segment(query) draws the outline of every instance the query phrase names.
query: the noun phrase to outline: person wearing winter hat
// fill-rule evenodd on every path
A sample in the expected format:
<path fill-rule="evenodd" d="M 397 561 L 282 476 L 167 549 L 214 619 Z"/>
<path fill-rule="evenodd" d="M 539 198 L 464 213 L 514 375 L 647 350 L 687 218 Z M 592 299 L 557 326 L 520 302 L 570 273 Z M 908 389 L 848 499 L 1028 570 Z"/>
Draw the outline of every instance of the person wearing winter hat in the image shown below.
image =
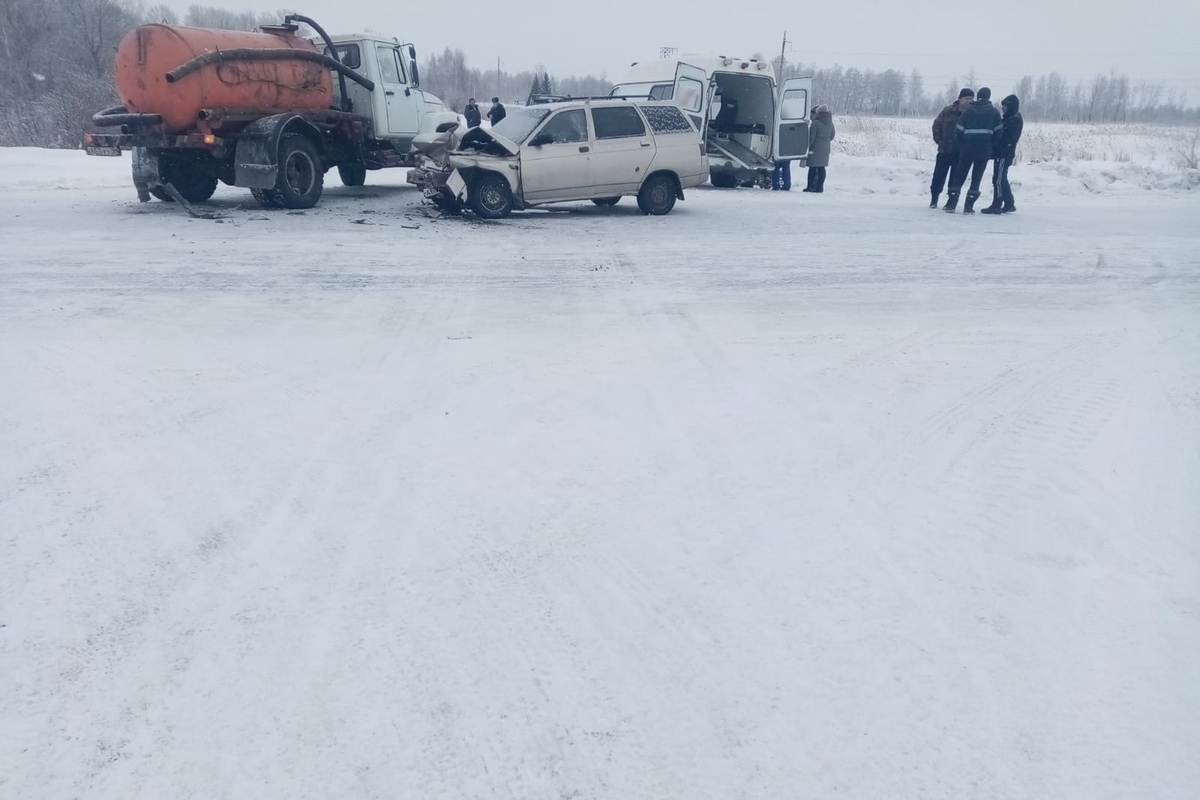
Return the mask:
<path fill-rule="evenodd" d="M 962 88 L 956 101 L 943 108 L 934 121 L 932 127 L 932 135 L 938 149 L 932 181 L 930 186 L 931 198 L 930 209 L 937 209 L 940 194 L 945 186 L 948 174 L 952 185 L 957 171 L 959 160 L 956 126 L 964 110 L 974 99 L 974 91 L 970 88 Z"/>
<path fill-rule="evenodd" d="M 808 165 L 808 174 L 807 187 L 803 192 L 823 193 L 826 176 L 831 153 L 831 144 L 836 134 L 831 112 L 827 105 L 822 104 L 815 107 L 811 113 Z"/>
<path fill-rule="evenodd" d="M 955 211 L 962 186 L 969 171 L 971 182 L 963 210 L 964 214 L 974 214 L 974 202 L 980 197 L 979 188 L 988 163 L 993 153 L 993 145 L 998 139 L 1003 128 L 1000 112 L 991 103 L 991 90 L 984 86 L 976 94 L 976 100 L 965 110 L 956 126 L 957 138 L 959 146 L 959 174 L 952 177 L 947 202 L 943 210 L 951 213 Z"/>
<path fill-rule="evenodd" d="M 1008 178 L 1008 171 L 1015 161 L 1016 148 L 1023 131 L 1023 120 L 1019 110 L 1019 98 L 1015 95 L 1010 95 L 1001 100 L 1003 129 L 993 154 L 993 200 L 990 206 L 981 210 L 985 214 L 995 214 L 1016 212 L 1014 198 Z"/>

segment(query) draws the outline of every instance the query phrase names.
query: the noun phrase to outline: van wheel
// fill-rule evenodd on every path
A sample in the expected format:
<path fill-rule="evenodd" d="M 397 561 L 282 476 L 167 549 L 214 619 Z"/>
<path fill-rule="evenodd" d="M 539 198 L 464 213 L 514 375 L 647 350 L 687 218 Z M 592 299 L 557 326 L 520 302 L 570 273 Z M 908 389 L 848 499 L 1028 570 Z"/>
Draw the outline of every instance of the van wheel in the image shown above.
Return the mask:
<path fill-rule="evenodd" d="M 677 197 L 676 183 L 671 176 L 664 174 L 658 174 L 650 177 L 643 185 L 638 195 L 637 200 L 639 208 L 645 215 L 664 215 L 668 213 L 674 208 Z"/>
<path fill-rule="evenodd" d="M 365 185 L 366 175 L 366 167 L 360 164 L 347 164 L 338 166 L 338 172 L 344 186 L 351 187 L 358 187 Z"/>
<path fill-rule="evenodd" d="M 710 174 L 710 182 L 713 187 L 729 189 L 736 188 L 738 184 L 736 177 L 731 174 L 723 173 Z"/>
<path fill-rule="evenodd" d="M 297 133 L 286 133 L 281 137 L 279 147 L 278 173 L 274 189 L 253 190 L 255 198 L 264 206 L 297 209 L 306 209 L 315 206 L 321 195 L 323 188 L 324 167 L 315 146 L 305 135 Z"/>
<path fill-rule="evenodd" d="M 591 202 L 597 206 L 602 207 L 611 207 L 617 205 L 621 198 L 619 197 L 600 198 L 594 199 Z"/>
<path fill-rule="evenodd" d="M 507 217 L 512 213 L 514 203 L 512 193 L 506 180 L 501 176 L 494 173 L 484 173 L 475 182 L 470 193 L 469 204 L 476 215 L 483 219 L 499 219 Z"/>

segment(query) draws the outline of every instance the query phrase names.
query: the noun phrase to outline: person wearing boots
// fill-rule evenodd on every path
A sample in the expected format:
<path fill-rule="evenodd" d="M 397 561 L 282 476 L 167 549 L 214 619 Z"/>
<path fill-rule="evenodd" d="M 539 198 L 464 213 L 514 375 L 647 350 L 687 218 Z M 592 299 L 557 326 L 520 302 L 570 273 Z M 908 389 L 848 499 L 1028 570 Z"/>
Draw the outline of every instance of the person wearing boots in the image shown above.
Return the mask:
<path fill-rule="evenodd" d="M 963 210 L 963 214 L 974 214 L 974 202 L 980 197 L 980 185 L 988 163 L 992 156 L 994 143 L 998 140 L 1004 126 L 999 112 L 991 103 L 991 90 L 984 86 L 976 93 L 976 100 L 967 107 L 956 126 L 957 138 L 959 146 L 959 174 L 952 177 L 945 210 L 951 213 L 955 211 L 962 186 L 969 171 L 971 182 Z"/>
<path fill-rule="evenodd" d="M 470 98 L 464 110 L 464 115 L 466 122 L 468 128 L 472 128 L 479 127 L 481 123 L 481 112 L 476 102 L 475 98 Z"/>
<path fill-rule="evenodd" d="M 956 126 L 964 110 L 974 99 L 974 91 L 970 88 L 963 88 L 960 92 L 957 100 L 943 108 L 934 121 L 932 127 L 932 135 L 938 149 L 933 177 L 930 187 L 931 196 L 930 209 L 938 208 L 939 198 L 949 176 L 952 185 L 958 168 L 959 158 Z"/>
<path fill-rule="evenodd" d="M 791 160 L 779 160 L 774 162 L 772 178 L 772 190 L 783 191 L 790 191 L 791 187 Z"/>
<path fill-rule="evenodd" d="M 804 192 L 823 193 L 826 173 L 831 153 L 831 143 L 836 133 L 831 112 L 827 105 L 822 104 L 813 109 L 811 116 L 808 164 L 808 185 Z"/>
<path fill-rule="evenodd" d="M 1008 177 L 1008 171 L 1015 159 L 1016 148 L 1023 132 L 1023 120 L 1019 110 L 1019 98 L 1010 94 L 1001 101 L 1003 130 L 993 153 L 993 201 L 989 207 L 982 209 L 983 214 L 1015 213 L 1015 203 Z"/>

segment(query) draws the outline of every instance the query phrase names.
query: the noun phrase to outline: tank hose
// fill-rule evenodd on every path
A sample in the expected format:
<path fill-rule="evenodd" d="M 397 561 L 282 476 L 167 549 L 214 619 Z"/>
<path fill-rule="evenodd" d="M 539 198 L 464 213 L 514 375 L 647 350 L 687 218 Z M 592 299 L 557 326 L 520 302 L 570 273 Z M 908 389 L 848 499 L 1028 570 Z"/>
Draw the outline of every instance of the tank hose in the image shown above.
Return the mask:
<path fill-rule="evenodd" d="M 291 24 L 297 22 L 308 25 L 320 36 L 328 49 L 331 56 L 339 61 L 338 52 L 331 38 L 317 22 L 309 17 L 298 14 L 289 14 L 284 19 L 284 24 Z M 338 70 L 339 89 L 342 101 L 342 111 L 349 113 L 352 109 L 352 103 L 347 94 L 344 74 Z"/>
<path fill-rule="evenodd" d="M 297 60 L 320 64 L 349 78 L 370 91 L 375 87 L 374 82 L 346 66 L 336 59 L 325 54 L 309 50 L 287 49 L 265 49 L 239 48 L 237 49 L 211 51 L 198 56 L 168 72 L 165 76 L 167 83 L 171 84 L 209 65 L 238 61 Z"/>

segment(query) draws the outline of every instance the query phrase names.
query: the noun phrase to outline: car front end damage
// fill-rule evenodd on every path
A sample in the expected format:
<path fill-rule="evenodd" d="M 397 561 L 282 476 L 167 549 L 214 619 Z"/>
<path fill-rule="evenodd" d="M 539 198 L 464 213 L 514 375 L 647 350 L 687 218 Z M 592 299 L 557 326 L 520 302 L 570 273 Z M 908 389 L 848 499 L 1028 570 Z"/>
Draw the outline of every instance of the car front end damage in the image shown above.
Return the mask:
<path fill-rule="evenodd" d="M 513 205 L 518 208 L 524 207 L 520 200 L 518 145 L 476 127 L 461 134 L 457 131 L 420 135 L 413 140 L 413 147 L 418 151 L 417 166 L 409 171 L 406 181 L 421 190 L 424 198 L 442 211 L 456 212 L 471 204 L 473 190 L 481 175 L 492 174 L 501 176 L 507 184 Z"/>

